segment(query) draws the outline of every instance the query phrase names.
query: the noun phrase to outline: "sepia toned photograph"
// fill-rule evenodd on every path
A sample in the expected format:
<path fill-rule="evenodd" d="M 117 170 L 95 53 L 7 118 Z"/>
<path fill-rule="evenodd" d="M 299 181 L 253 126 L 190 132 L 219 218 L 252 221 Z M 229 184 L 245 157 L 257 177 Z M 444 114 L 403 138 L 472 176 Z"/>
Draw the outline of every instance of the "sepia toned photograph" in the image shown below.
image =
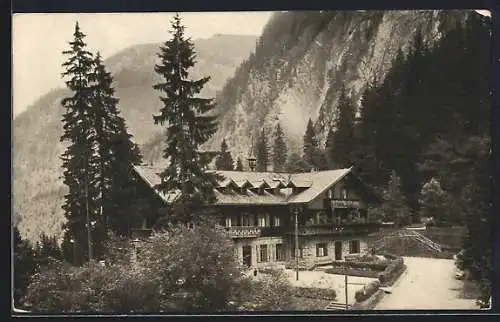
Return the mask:
<path fill-rule="evenodd" d="M 491 11 L 479 10 L 409 10 L 98 13 L 20 13 L 12 15 L 12 279 L 12 312 L 16 314 L 171 314 L 319 313 L 336 314 L 415 310 L 489 310 L 492 302 L 491 83 Z"/>

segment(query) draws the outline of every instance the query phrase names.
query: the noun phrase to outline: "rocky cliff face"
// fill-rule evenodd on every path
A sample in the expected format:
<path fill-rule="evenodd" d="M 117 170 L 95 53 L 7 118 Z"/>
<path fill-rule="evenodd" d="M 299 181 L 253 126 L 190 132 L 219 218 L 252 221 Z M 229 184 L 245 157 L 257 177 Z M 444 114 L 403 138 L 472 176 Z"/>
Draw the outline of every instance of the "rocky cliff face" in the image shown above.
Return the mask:
<path fill-rule="evenodd" d="M 365 11 L 340 12 L 294 12 L 276 13 L 266 27 L 258 43 L 255 53 L 244 63 L 218 96 L 219 107 L 222 113 L 219 130 L 207 145 L 207 149 L 217 149 L 224 137 L 234 156 L 246 157 L 252 138 L 256 138 L 262 128 L 272 134 L 278 121 L 283 126 L 290 152 L 300 152 L 307 122 L 310 117 L 313 121 L 322 145 L 336 114 L 336 106 L 339 90 L 343 84 L 358 105 L 367 83 L 374 77 L 382 80 L 399 48 L 405 52 L 411 44 L 417 28 L 422 31 L 425 41 L 432 43 L 441 36 L 444 31 L 453 27 L 456 21 L 465 19 L 465 12 L 447 11 Z"/>

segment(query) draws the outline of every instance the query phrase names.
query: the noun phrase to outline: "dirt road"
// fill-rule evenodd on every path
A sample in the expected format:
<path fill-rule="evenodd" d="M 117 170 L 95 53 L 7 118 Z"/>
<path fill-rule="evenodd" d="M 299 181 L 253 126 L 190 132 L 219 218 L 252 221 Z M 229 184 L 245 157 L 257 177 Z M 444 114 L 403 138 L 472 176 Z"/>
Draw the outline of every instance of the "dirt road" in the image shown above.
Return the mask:
<path fill-rule="evenodd" d="M 375 310 L 435 309 L 478 309 L 473 300 L 459 298 L 461 282 L 455 279 L 455 266 L 453 260 L 409 257 L 405 257 L 404 260 L 407 266 L 407 270 L 393 286 L 392 290 L 392 294 L 386 294 L 385 296 L 377 306 Z"/>

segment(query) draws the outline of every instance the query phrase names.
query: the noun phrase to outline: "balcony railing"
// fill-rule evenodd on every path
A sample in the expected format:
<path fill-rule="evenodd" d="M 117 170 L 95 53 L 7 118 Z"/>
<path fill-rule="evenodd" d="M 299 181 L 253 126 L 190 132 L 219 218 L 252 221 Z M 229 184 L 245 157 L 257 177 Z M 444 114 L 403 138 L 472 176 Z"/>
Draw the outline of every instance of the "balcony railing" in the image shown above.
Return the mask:
<path fill-rule="evenodd" d="M 225 227 L 225 230 L 229 233 L 230 237 L 235 238 L 250 238 L 257 237 L 261 236 L 261 227 L 253 226 L 233 226 L 231 227 Z"/>
<path fill-rule="evenodd" d="M 354 224 L 338 225 L 332 224 L 312 226 L 300 227 L 298 229 L 298 234 L 303 236 L 306 235 L 334 235 L 357 234 L 370 233 L 378 230 L 379 226 L 377 223 L 362 223 L 358 224 Z M 290 234 L 294 234 L 295 232 L 292 228 L 287 232 Z"/>

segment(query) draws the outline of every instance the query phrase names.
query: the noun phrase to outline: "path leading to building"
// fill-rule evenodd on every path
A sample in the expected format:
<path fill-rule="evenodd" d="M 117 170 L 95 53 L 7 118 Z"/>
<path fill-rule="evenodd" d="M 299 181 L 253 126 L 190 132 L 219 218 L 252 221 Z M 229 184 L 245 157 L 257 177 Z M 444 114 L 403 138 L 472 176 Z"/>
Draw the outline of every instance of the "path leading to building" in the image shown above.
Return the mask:
<path fill-rule="evenodd" d="M 462 282 L 455 279 L 455 266 L 453 260 L 428 258 L 404 257 L 404 259 L 407 269 L 396 283 L 393 285 L 391 294 L 386 294 L 376 307 L 375 310 L 395 310 L 418 309 L 477 309 L 474 300 L 459 298 Z"/>

